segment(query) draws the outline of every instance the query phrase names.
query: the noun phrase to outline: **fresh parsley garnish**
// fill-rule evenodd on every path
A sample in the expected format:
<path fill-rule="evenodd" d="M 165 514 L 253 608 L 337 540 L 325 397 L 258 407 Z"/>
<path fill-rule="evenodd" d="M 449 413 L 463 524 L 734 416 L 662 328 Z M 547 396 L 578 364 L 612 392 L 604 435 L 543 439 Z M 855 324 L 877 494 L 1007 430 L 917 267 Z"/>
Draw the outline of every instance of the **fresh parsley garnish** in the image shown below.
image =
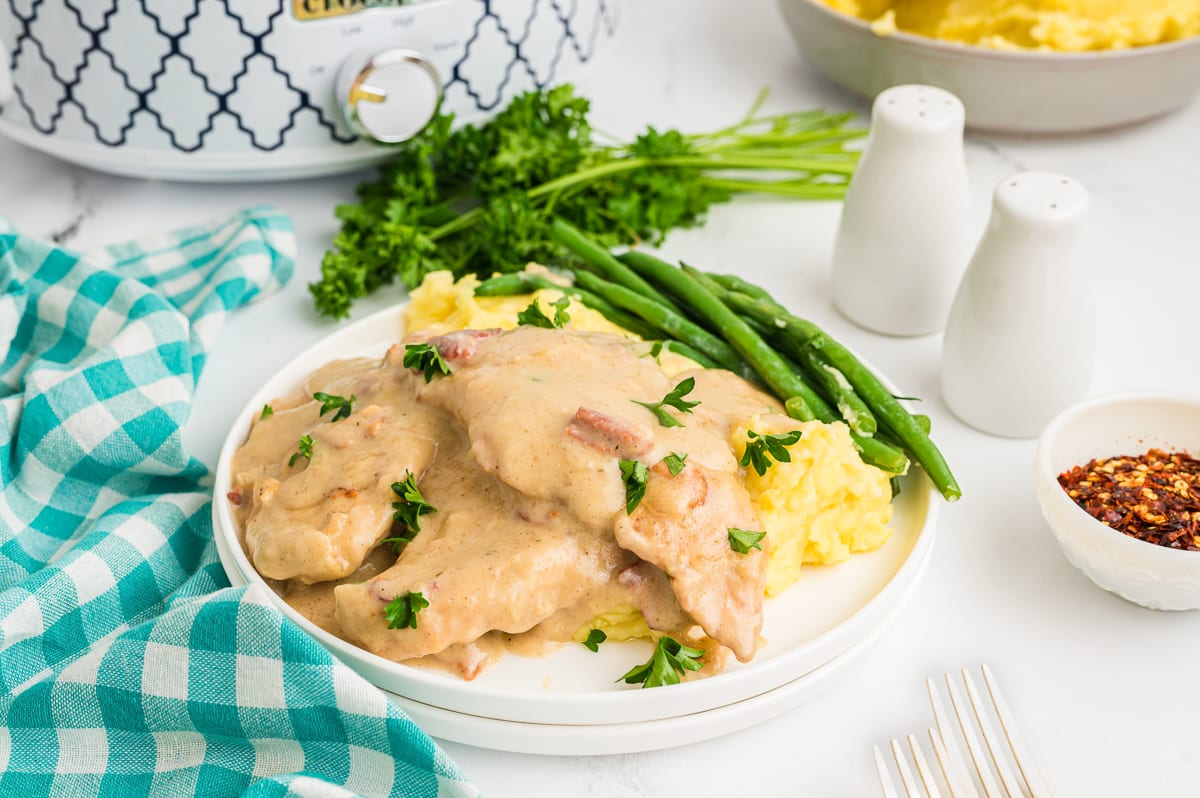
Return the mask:
<path fill-rule="evenodd" d="M 593 628 L 589 632 L 586 639 L 581 643 L 592 652 L 598 652 L 599 645 L 605 642 L 607 638 L 606 633 L 602 630 Z"/>
<path fill-rule="evenodd" d="M 548 329 L 561 328 L 570 321 L 570 314 L 566 311 L 571 301 L 565 294 L 552 304 L 555 310 L 553 319 L 547 317 L 535 298 L 526 309 L 518 313 L 518 326 L 533 326 Z"/>
<path fill-rule="evenodd" d="M 639 461 L 622 459 L 619 463 L 620 473 L 625 486 L 627 515 L 631 514 L 645 496 L 648 473 L 647 467 Z"/>
<path fill-rule="evenodd" d="M 418 629 L 417 613 L 430 605 L 421 592 L 409 592 L 404 595 L 399 595 L 384 607 L 384 613 L 387 620 L 389 629 L 409 628 Z"/>
<path fill-rule="evenodd" d="M 802 432 L 798 429 L 788 433 L 761 435 L 750 429 L 747 434 L 747 442 L 745 450 L 740 462 L 741 468 L 752 467 L 759 476 L 763 476 L 771 464 L 770 457 L 779 462 L 791 462 L 791 457 L 786 447 L 793 445 L 800 440 Z"/>
<path fill-rule="evenodd" d="M 268 404 L 264 404 L 260 416 L 260 420 L 264 419 L 274 414 L 273 408 Z"/>
<path fill-rule="evenodd" d="M 630 684 L 642 683 L 643 688 L 655 687 L 680 683 L 680 675 L 685 671 L 696 671 L 702 667 L 700 659 L 704 654 L 704 650 L 684 646 L 670 636 L 663 636 L 658 639 L 654 652 L 649 661 L 632 669 L 618 680 Z"/>
<path fill-rule="evenodd" d="M 347 418 L 352 412 L 352 406 L 357 397 L 352 394 L 348 399 L 338 395 L 333 395 L 322 392 L 313 393 L 314 400 L 322 403 L 319 416 L 323 417 L 326 413 L 335 412 L 331 421 L 335 422 Z"/>
<path fill-rule="evenodd" d="M 681 455 L 677 453 L 673 452 L 664 458 L 663 462 L 666 465 L 672 476 L 677 476 L 686 466 L 686 460 L 688 455 L 685 453 Z"/>
<path fill-rule="evenodd" d="M 379 542 L 382 544 L 390 545 L 394 553 L 398 555 L 405 545 L 415 539 L 418 532 L 406 527 L 398 535 L 390 537 L 384 538 Z M 392 507 L 396 507 L 395 503 Z"/>
<path fill-rule="evenodd" d="M 312 449 L 314 442 L 311 436 L 305 435 L 299 439 L 297 452 L 292 454 L 288 462 L 289 467 L 293 466 L 297 460 L 301 457 L 311 461 L 312 453 Z"/>
<path fill-rule="evenodd" d="M 567 84 L 520 94 L 484 124 L 462 124 L 448 112 L 439 113 L 418 136 L 390 148 L 377 173 L 358 187 L 355 200 L 335 208 L 340 229 L 320 265 L 320 280 L 309 287 L 319 313 L 332 318 L 346 317 L 355 300 L 399 280 L 412 289 L 430 272 L 449 269 L 456 275 L 518 271 L 531 261 L 547 262 L 560 252 L 550 233 L 549 216 L 562 217 L 607 250 L 637 240 L 659 242 L 669 230 L 697 226 L 712 206 L 764 184 L 768 191 L 789 164 L 808 167 L 806 174 L 827 184 L 830 195 L 841 195 L 858 155 L 846 141 L 866 131 L 849 128 L 845 116 L 815 111 L 761 115 L 761 95 L 744 121 L 704 135 L 686 135 L 677 130 L 648 128 L 629 140 L 614 143 L 594 130 L 589 119 L 589 100 Z M 805 148 L 823 148 L 819 170 Z M 726 179 L 731 168 L 739 170 L 736 182 Z"/>
<path fill-rule="evenodd" d="M 400 500 L 392 504 L 394 511 L 393 519 L 403 524 L 412 534 L 402 542 L 410 542 L 416 533 L 420 532 L 420 516 L 435 512 L 436 508 L 426 501 L 415 482 L 415 477 L 411 471 L 407 471 L 404 482 L 394 482 L 391 487 Z"/>
<path fill-rule="evenodd" d="M 423 372 L 427 383 L 431 381 L 436 374 L 449 375 L 451 371 L 449 366 L 436 348 L 428 344 L 422 343 L 406 345 L 403 360 L 403 366 L 412 370 Z"/>
<path fill-rule="evenodd" d="M 685 426 L 665 410 L 666 407 L 672 407 L 684 413 L 690 414 L 695 406 L 699 405 L 700 401 L 688 401 L 683 398 L 695 388 L 695 377 L 689 377 L 676 385 L 661 401 L 654 403 L 648 403 L 635 400 L 630 400 L 649 410 L 655 415 L 661 426 L 668 427 Z"/>
<path fill-rule="evenodd" d="M 737 553 L 742 554 L 747 554 L 753 549 L 762 550 L 761 542 L 767 533 L 759 531 L 753 531 L 734 528 L 728 528 L 728 536 L 730 548 Z"/>
<path fill-rule="evenodd" d="M 654 341 L 648 353 L 649 357 L 657 361 L 664 347 L 664 341 L 658 340 Z"/>

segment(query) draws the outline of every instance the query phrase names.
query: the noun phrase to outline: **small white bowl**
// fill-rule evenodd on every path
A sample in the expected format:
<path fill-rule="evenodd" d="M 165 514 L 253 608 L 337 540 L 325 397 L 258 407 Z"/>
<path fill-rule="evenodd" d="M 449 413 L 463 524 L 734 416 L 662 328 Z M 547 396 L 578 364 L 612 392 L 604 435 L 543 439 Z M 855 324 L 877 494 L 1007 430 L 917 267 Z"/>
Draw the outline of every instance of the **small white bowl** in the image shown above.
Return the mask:
<path fill-rule="evenodd" d="M 1141 606 L 1163 610 L 1200 609 L 1200 552 L 1170 549 L 1130 537 L 1099 522 L 1077 506 L 1058 483 L 1057 475 L 1095 458 L 1142 454 L 1151 448 L 1200 454 L 1200 400 L 1182 396 L 1143 394 L 1123 394 L 1090 400 L 1066 409 L 1050 422 L 1040 437 L 1035 466 L 1035 489 L 1042 512 L 1069 561 L 1099 586 Z"/>
<path fill-rule="evenodd" d="M 1180 107 L 1200 91 L 1200 37 L 1128 49 L 1073 53 L 1032 51 L 1006 51 L 948 42 L 901 32 L 884 36 L 874 33 L 867 22 L 834 10 L 818 0 L 777 0 L 785 20 L 806 59 L 833 82 L 869 98 L 894 85 L 916 83 L 934 85 L 956 94 L 964 103 L 968 128 L 1012 133 L 1064 133 L 1109 128 L 1155 117 Z"/>

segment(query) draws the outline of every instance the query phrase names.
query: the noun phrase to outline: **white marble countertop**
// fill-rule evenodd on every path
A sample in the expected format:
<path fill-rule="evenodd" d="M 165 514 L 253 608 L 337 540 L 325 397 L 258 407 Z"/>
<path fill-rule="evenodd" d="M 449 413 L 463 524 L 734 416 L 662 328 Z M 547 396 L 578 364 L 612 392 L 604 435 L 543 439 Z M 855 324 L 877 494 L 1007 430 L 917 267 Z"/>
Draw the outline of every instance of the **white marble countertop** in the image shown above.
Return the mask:
<path fill-rule="evenodd" d="M 987 661 L 996 669 L 1051 789 L 1061 796 L 1194 796 L 1200 749 L 1199 717 L 1200 613 L 1169 614 L 1141 609 L 1099 590 L 1066 562 L 1038 512 L 1030 477 L 1035 442 L 994 439 L 965 427 L 947 411 L 938 393 L 939 336 L 892 340 L 853 327 L 831 308 L 828 262 L 839 206 L 751 200 L 716 209 L 705 228 L 672 235 L 665 248 L 673 256 L 756 277 L 784 301 L 883 367 L 904 390 L 927 398 L 923 406 L 964 487 L 965 499 L 943 509 L 935 552 L 924 582 L 893 628 L 837 684 L 809 703 L 754 728 L 701 744 L 647 754 L 590 758 L 514 755 L 447 743 L 445 747 L 487 794 L 532 796 L 753 795 L 867 796 L 877 794 L 869 746 L 929 724 L 923 677 Z M 1077 177 L 1092 194 L 1089 270 L 1099 291 L 1098 361 L 1093 391 L 1164 390 L 1200 394 L 1195 341 L 1195 297 L 1200 295 L 1198 200 L 1200 103 L 1173 116 L 1134 128 L 1093 135 L 1035 140 L 971 137 L 967 149 L 976 223 L 982 225 L 994 183 L 1017 170 L 1046 169 Z M 262 378 L 333 328 L 313 314 L 306 287 L 337 227 L 330 208 L 350 197 L 355 177 L 260 185 L 188 185 L 115 178 L 69 166 L 0 139 L 0 212 L 24 230 L 81 249 L 199 221 L 264 201 L 279 206 L 295 219 L 300 247 L 296 276 L 281 294 L 234 314 L 206 368 L 186 438 L 194 454 L 212 465 L 230 422 Z M 773 5 L 673 2 L 626 4 L 622 33 L 610 53 L 577 84 L 594 102 L 594 122 L 605 130 L 626 135 L 647 124 L 705 130 L 736 118 L 762 85 L 773 86 L 770 108 L 864 107 L 813 75 L 793 46 Z M 395 288 L 358 304 L 358 318 L 402 298 Z"/>

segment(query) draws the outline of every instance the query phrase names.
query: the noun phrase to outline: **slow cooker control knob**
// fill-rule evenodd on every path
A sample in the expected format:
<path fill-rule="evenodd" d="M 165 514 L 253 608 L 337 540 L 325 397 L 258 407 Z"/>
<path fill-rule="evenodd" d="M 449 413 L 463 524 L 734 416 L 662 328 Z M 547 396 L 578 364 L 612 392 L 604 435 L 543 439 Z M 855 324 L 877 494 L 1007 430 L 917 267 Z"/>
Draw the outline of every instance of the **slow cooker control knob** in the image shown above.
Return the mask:
<path fill-rule="evenodd" d="M 383 143 L 403 142 L 418 134 L 436 114 L 442 97 L 440 77 L 435 68 L 416 51 L 397 48 L 354 53 L 344 62 L 338 73 L 336 88 L 339 102 L 348 125 L 361 137 Z"/>

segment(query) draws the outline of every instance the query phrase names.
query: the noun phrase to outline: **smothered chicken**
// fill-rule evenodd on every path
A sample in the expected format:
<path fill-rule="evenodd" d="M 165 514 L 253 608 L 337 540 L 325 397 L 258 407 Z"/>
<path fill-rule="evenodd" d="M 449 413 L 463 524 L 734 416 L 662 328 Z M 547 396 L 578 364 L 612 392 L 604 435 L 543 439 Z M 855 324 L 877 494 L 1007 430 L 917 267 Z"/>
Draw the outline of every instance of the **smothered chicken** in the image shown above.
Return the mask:
<path fill-rule="evenodd" d="M 652 633 L 680 635 L 703 644 L 709 673 L 729 654 L 747 662 L 759 645 L 769 541 L 730 442 L 732 429 L 746 417 L 768 417 L 791 424 L 776 401 L 730 372 L 700 369 L 668 376 L 647 344 L 612 335 L 525 326 L 510 331 L 474 330 L 410 336 L 379 362 L 362 359 L 331 364 L 314 373 L 294 394 L 274 402 L 234 459 L 232 491 L 248 556 L 279 592 L 327 629 L 393 661 L 439 662 L 472 679 L 505 648 L 525 640 L 568 642 L 589 620 L 618 607 L 637 608 Z M 751 535 L 756 545 L 733 545 L 734 533 Z"/>

